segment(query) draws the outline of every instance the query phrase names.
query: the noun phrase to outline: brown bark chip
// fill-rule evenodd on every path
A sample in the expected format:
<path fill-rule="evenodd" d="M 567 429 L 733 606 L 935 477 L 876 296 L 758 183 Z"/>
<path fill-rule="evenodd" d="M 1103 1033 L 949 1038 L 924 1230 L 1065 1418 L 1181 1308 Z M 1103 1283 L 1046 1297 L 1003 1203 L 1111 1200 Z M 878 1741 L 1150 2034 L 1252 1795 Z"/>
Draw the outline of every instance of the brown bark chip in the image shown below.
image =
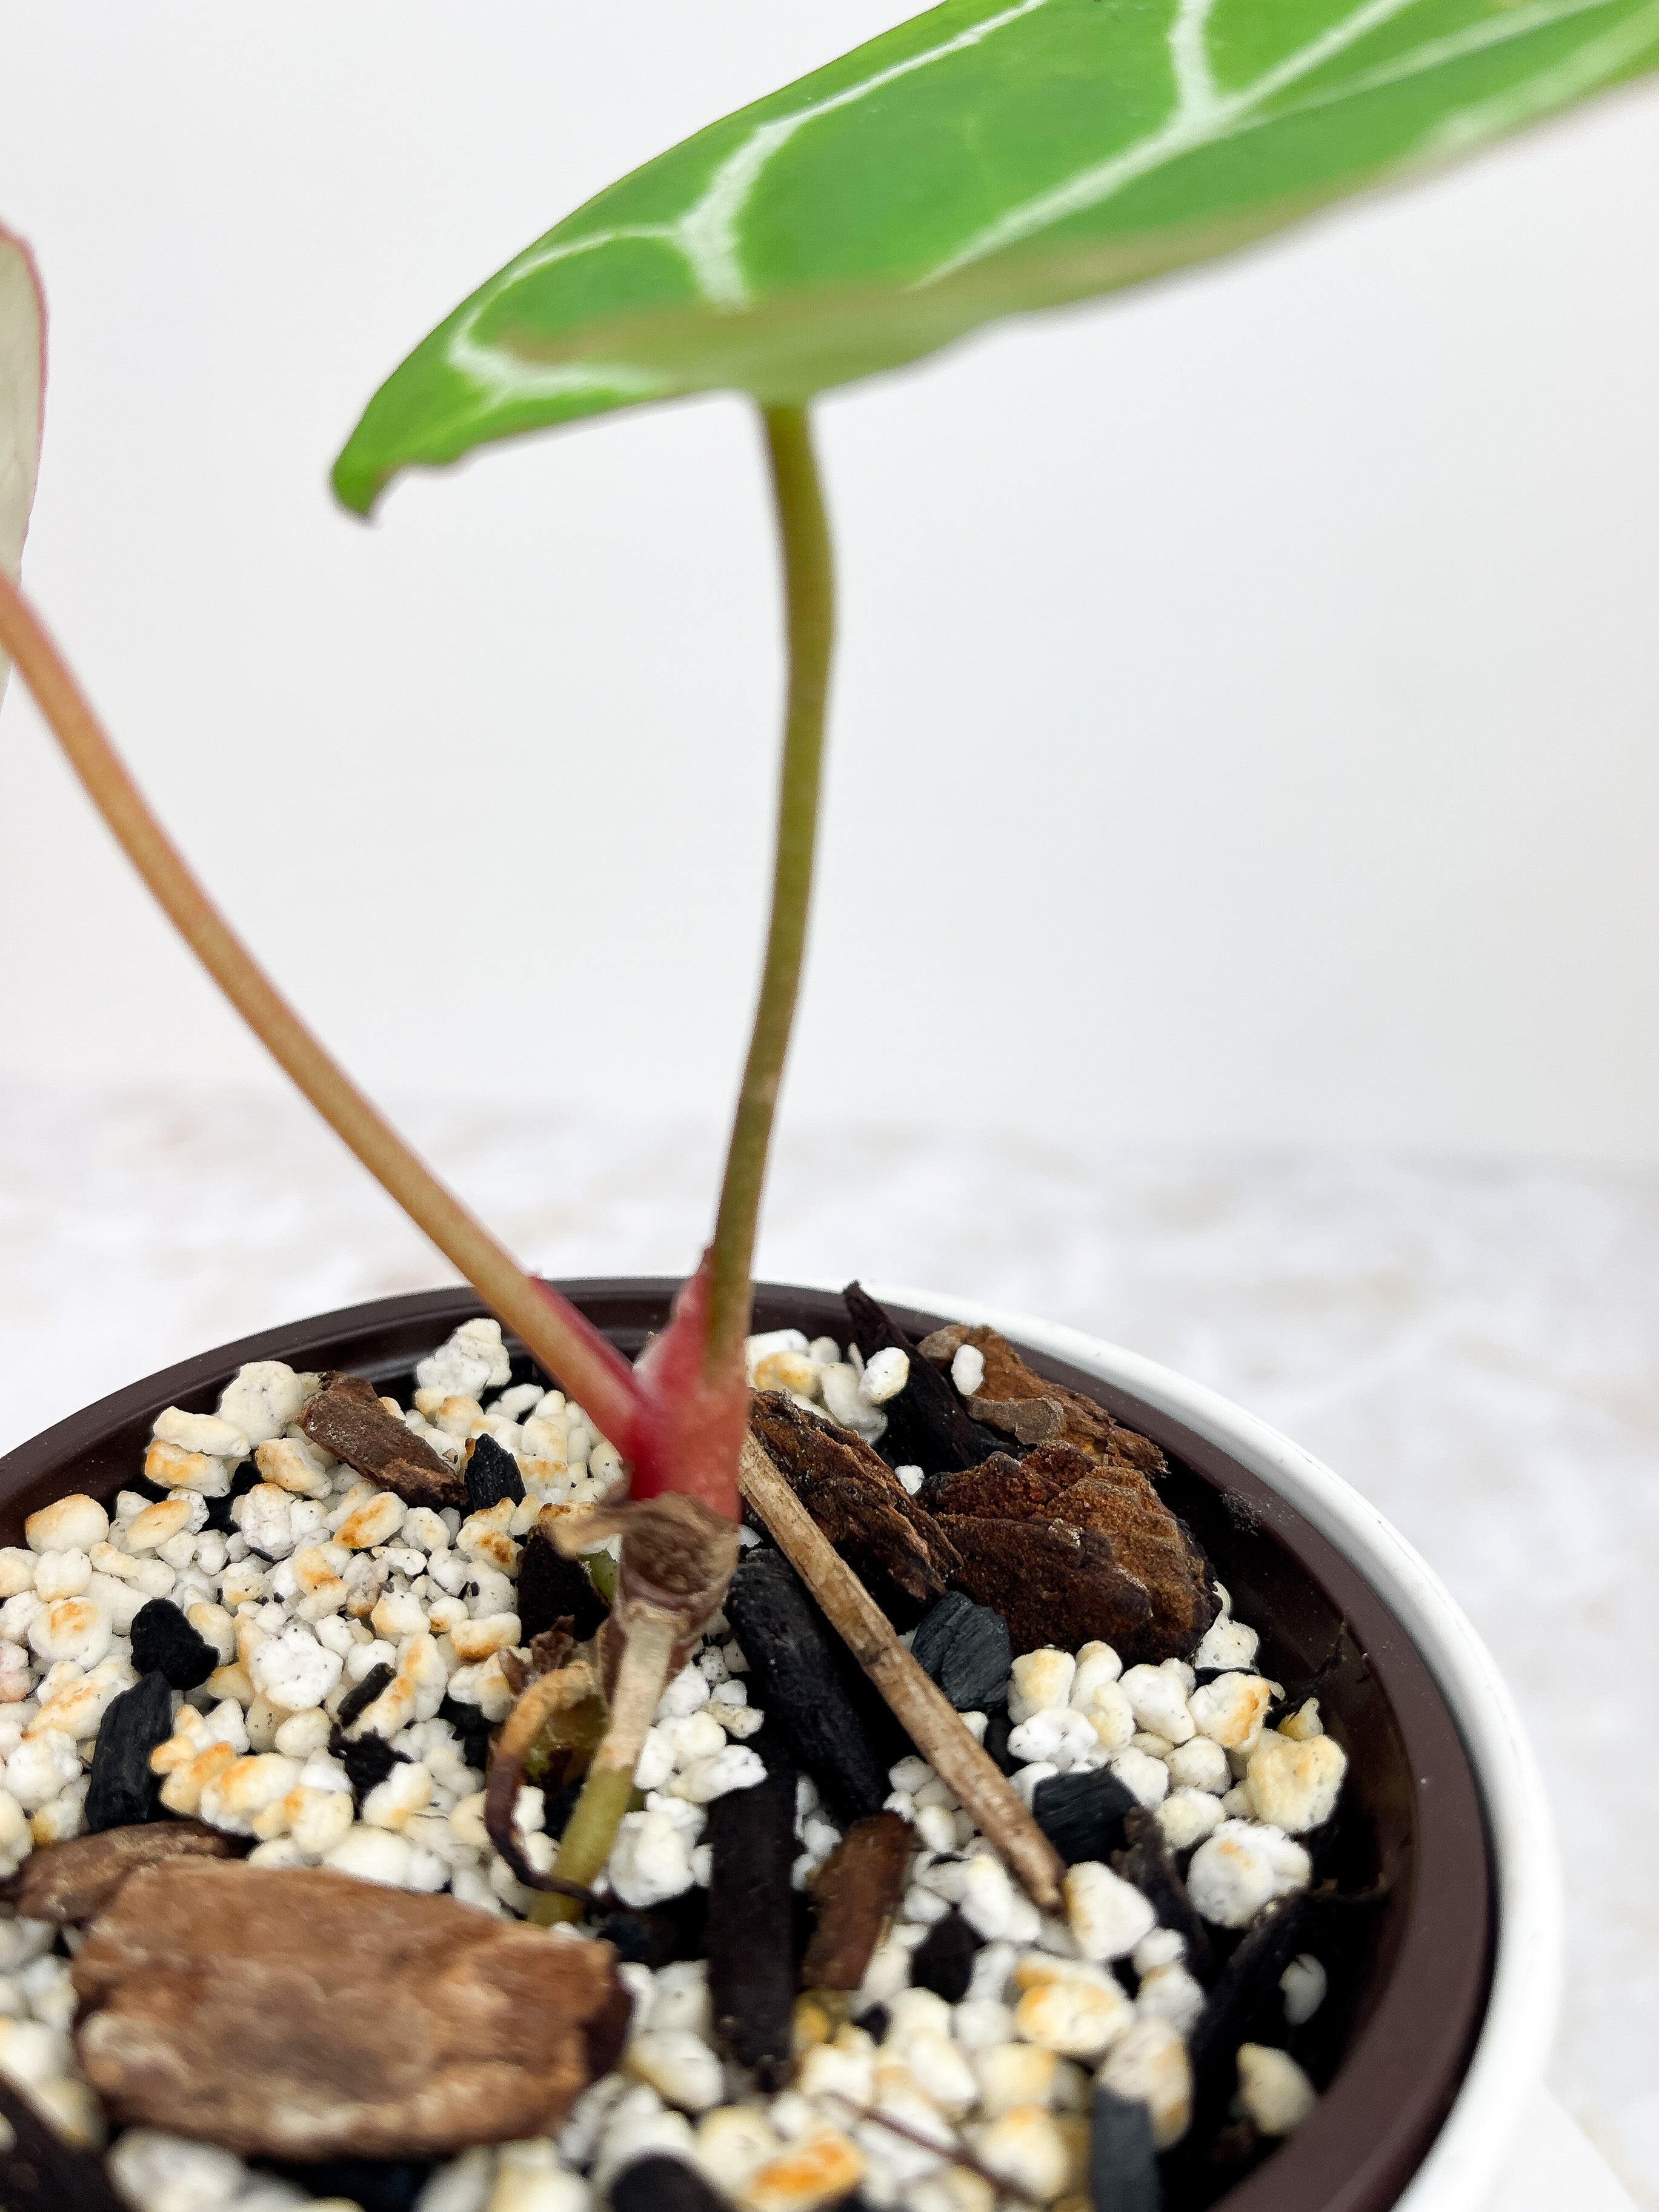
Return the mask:
<path fill-rule="evenodd" d="M 390 1889 L 331 1871 L 177 1861 L 132 1876 L 90 1930 L 72 1971 L 83 2009 L 75 2036 L 83 2069 L 117 2124 L 143 2124 L 206 2140 L 240 2153 L 305 2162 L 337 2156 L 422 2158 L 448 2155 L 472 2144 L 545 2136 L 620 2046 L 626 2018 L 611 1946 L 506 1922 L 449 1899 Z"/>
<path fill-rule="evenodd" d="M 941 1477 L 924 1486 L 929 1507 L 939 1514 L 1002 1520 L 1063 1517 L 1062 1494 L 1082 1476 L 1094 1474 L 1097 1463 L 1071 1446 L 1042 1447 L 1023 1461 L 999 1451 L 977 1467 Z M 1064 1454 L 1064 1460 L 1056 1465 L 1053 1454 Z"/>
<path fill-rule="evenodd" d="M 1194 1539 L 1164 1504 L 1143 1471 L 1121 1460 L 1096 1461 L 1078 1446 L 1057 1441 L 1038 1446 L 1022 1460 L 995 1454 L 980 1467 L 942 1478 L 928 1486 L 928 1501 L 940 1515 L 1006 1521 L 1062 1522 L 1108 1537 L 1116 1567 L 1141 1583 L 1150 1599 L 1157 1647 L 1151 1656 L 1187 1656 L 1199 1643 L 1218 1611 L 1209 1562 Z"/>
<path fill-rule="evenodd" d="M 908 1855 L 917 1838 L 908 1822 L 897 1814 L 884 1812 L 854 1823 L 834 1849 L 811 1887 L 817 1923 L 801 1967 L 803 1986 L 854 1991 L 861 1985 L 877 1943 L 903 1891 Z"/>
<path fill-rule="evenodd" d="M 1145 1585 L 1152 1602 L 1154 1627 L 1160 1644 L 1159 1656 L 1187 1656 L 1201 1638 L 1219 1610 L 1207 1559 L 1185 1527 L 1162 1504 L 1142 1474 L 1118 1462 L 1101 1466 L 1065 1491 L 1051 1510 L 1054 1516 L 1110 1537 L 1118 1565 Z"/>
<path fill-rule="evenodd" d="M 298 1424 L 313 1442 L 356 1470 L 395 1492 L 411 1506 L 470 1510 L 465 1479 L 383 1406 L 373 1385 L 366 1377 L 337 1371 L 325 1376 L 322 1389 L 301 1410 Z"/>
<path fill-rule="evenodd" d="M 86 1835 L 34 1851 L 1 1893 L 21 1917 L 68 1925 L 80 1925 L 103 1910 L 130 1876 L 169 1860 L 228 1858 L 239 1856 L 244 1846 L 235 1839 L 192 1820 L 161 1820 Z"/>
<path fill-rule="evenodd" d="M 957 1349 L 967 1344 L 980 1350 L 986 1366 L 980 1390 L 966 1404 L 976 1419 L 1030 1446 L 1054 1440 L 1076 1445 L 1095 1460 L 1119 1460 L 1156 1477 L 1167 1469 L 1163 1453 L 1152 1440 L 1119 1423 L 1092 1400 L 1036 1375 L 999 1332 L 984 1326 L 969 1327 L 958 1324 L 939 1329 L 923 1341 L 920 1351 L 934 1366 L 948 1368 Z"/>
<path fill-rule="evenodd" d="M 1053 1645 L 1070 1650 L 1097 1638 L 1110 1644 L 1128 1664 L 1163 1656 L 1153 1623 L 1151 1599 L 1140 1583 L 1117 1566 L 1110 1538 L 1060 1522 L 1017 1522 L 946 1515 L 941 1522 L 963 1562 L 955 1581 L 972 1599 L 1001 1613 L 1007 1621 L 1014 1655 Z"/>
<path fill-rule="evenodd" d="M 854 1433 L 806 1412 L 782 1392 L 764 1392 L 754 1395 L 750 1421 L 754 1432 L 827 1539 L 880 1597 L 883 1577 L 915 1606 L 927 1606 L 942 1595 L 957 1565 L 954 1551 L 933 1516 L 911 1498 L 890 1468 Z"/>

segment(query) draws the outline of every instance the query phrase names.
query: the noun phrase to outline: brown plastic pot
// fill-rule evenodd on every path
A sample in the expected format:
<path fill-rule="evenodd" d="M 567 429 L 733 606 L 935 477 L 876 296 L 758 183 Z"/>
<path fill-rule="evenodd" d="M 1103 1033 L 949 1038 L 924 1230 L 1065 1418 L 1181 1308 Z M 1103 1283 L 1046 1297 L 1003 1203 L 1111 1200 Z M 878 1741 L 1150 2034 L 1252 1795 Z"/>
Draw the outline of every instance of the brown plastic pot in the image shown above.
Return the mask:
<path fill-rule="evenodd" d="M 1336 1544 L 1240 1457 L 1158 1402 L 1057 1356 L 1031 1336 L 1021 1346 L 1038 1372 L 1088 1395 L 1162 1445 L 1172 1462 L 1169 1501 L 1204 1543 L 1242 1618 L 1263 1632 L 1260 1668 L 1290 1689 L 1318 1675 L 1322 1712 L 1351 1756 L 1342 1814 L 1322 1844 L 1318 1871 L 1349 1892 L 1376 1892 L 1376 1904 L 1355 1909 L 1326 2004 L 1297 2048 L 1323 2094 L 1311 2118 L 1224 2198 L 1228 2212 L 1382 2212 L 1397 2203 L 1456 2101 L 1486 2013 L 1496 1941 L 1492 1848 L 1480 1787 L 1447 1700 L 1400 1619 Z M 110 1500 L 139 1470 L 155 1415 L 167 1405 L 206 1411 L 242 1363 L 278 1358 L 301 1370 L 347 1369 L 408 1388 L 414 1363 L 481 1307 L 468 1291 L 401 1297 L 318 1317 L 222 1347 L 141 1382 L 68 1419 L 0 1460 L 0 1542 L 19 1543 L 25 1516 L 72 1490 Z M 566 1282 L 560 1287 L 631 1357 L 665 1320 L 673 1285 L 661 1279 Z M 754 1326 L 845 1337 L 846 1311 L 830 1291 L 769 1285 L 757 1288 Z M 949 1316 L 899 1306 L 895 1317 L 915 1338 Z M 1413 2202 L 1477 2203 L 1480 2192 L 1412 2191 Z M 532 1370 L 514 1345 L 516 1378 Z"/>

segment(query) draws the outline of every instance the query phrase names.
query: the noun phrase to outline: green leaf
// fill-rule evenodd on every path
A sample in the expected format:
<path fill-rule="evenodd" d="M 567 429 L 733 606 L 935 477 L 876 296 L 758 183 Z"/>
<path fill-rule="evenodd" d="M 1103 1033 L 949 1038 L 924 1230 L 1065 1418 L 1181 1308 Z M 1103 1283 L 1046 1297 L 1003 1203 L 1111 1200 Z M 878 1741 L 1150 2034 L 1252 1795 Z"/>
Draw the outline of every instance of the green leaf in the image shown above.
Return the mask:
<path fill-rule="evenodd" d="M 45 305 L 33 256 L 22 242 L 0 228 L 0 566 L 15 580 L 36 488 L 45 386 Z M 3 696 L 10 661 L 0 655 L 0 696 Z"/>
<path fill-rule="evenodd" d="M 605 190 L 508 264 L 416 349 L 374 397 L 334 471 L 339 497 L 362 512 L 400 467 L 449 463 L 480 443 L 649 400 L 729 386 L 777 405 L 914 359 L 999 316 L 1090 298 L 1237 248 L 1347 194 L 1436 166 L 1659 64 L 1659 0 L 949 0 L 810 76 L 702 131 Z"/>

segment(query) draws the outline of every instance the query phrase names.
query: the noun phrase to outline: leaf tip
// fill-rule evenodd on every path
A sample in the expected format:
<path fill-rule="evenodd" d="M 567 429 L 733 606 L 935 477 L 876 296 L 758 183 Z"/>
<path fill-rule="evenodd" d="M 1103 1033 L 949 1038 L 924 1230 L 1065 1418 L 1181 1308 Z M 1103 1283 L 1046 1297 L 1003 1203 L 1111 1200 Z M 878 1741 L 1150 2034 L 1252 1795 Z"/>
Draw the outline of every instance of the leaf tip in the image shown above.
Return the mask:
<path fill-rule="evenodd" d="M 338 455 L 330 476 L 334 495 L 341 505 L 361 519 L 368 520 L 393 471 L 372 465 L 356 454 L 355 437 Z"/>

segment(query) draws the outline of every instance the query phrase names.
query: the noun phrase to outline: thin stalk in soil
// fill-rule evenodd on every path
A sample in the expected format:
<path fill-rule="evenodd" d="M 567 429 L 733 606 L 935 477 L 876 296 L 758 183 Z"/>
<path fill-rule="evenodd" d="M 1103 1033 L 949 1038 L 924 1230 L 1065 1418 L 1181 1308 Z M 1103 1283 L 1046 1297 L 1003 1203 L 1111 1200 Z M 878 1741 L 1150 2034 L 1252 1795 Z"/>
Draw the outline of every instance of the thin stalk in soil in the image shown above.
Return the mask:
<path fill-rule="evenodd" d="M 306 1097 L 396 1202 L 476 1290 L 487 1306 L 584 1407 L 601 1431 L 623 1448 L 634 1422 L 635 1389 L 628 1364 L 585 1318 L 528 1276 L 504 1248 L 420 1160 L 334 1060 L 270 981 L 208 896 L 146 803 L 63 659 L 21 592 L 0 574 L 0 646 L 11 658 L 87 793 L 144 883 L 225 995 Z"/>
<path fill-rule="evenodd" d="M 750 1320 L 752 1256 L 771 1133 L 799 993 L 812 880 L 827 700 L 835 623 L 833 551 L 807 412 L 802 407 L 763 410 L 764 429 L 782 554 L 788 655 L 788 682 L 771 910 L 763 975 L 728 1152 L 713 1244 L 706 1371 L 716 1373 L 738 1357 Z"/>
<path fill-rule="evenodd" d="M 770 920 L 760 991 L 728 1152 L 710 1258 L 710 1294 L 703 1371 L 715 1377 L 738 1366 L 750 1316 L 752 1256 L 776 1102 L 799 995 L 813 872 L 829 678 L 834 637 L 833 551 L 806 410 L 788 407 L 764 410 L 763 418 L 782 556 L 788 672 Z M 666 1680 L 672 1644 L 664 1646 L 645 1719 L 635 1739 L 632 1716 L 623 1727 L 620 1682 L 610 1732 L 595 1759 L 561 1844 L 554 1872 L 574 1885 L 590 1886 L 604 1866 L 629 1803 L 633 1767 Z M 545 1923 L 574 1917 L 574 1900 L 550 1893 L 538 1898 L 532 1912 Z M 639 1630 L 630 1628 L 623 1670 L 634 1663 Z"/>
<path fill-rule="evenodd" d="M 586 1890 L 597 1881 L 610 1857 L 621 1821 L 632 1803 L 635 1768 L 665 1686 L 680 1625 L 672 1617 L 642 1606 L 625 1622 L 626 1636 L 605 1734 L 584 1781 L 582 1790 L 562 1838 L 553 1871 L 560 1880 Z M 577 1899 L 556 1893 L 540 1893 L 530 1907 L 530 1917 L 544 1926 L 580 1918 L 584 1907 Z"/>

